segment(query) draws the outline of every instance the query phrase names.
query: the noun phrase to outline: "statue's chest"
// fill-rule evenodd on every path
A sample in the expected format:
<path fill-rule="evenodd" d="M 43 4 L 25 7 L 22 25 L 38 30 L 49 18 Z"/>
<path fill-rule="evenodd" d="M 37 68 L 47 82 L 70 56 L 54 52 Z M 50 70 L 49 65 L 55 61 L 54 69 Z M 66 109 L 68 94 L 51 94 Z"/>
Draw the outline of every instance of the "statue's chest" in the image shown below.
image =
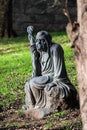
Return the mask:
<path fill-rule="evenodd" d="M 43 66 L 48 63 L 49 57 L 48 53 L 42 53 L 41 62 L 42 66 Z"/>
<path fill-rule="evenodd" d="M 42 72 L 50 70 L 53 68 L 52 65 L 52 59 L 49 55 L 48 53 L 43 53 L 41 59 L 41 64 Z"/>

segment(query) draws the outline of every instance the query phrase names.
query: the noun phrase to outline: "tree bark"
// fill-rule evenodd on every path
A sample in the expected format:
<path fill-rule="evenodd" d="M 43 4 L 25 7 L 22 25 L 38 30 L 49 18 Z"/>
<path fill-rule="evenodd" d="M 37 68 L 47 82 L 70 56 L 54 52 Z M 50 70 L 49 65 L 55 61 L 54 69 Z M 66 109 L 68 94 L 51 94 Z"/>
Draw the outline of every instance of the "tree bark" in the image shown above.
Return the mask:
<path fill-rule="evenodd" d="M 0 37 L 2 37 L 6 36 L 7 37 L 16 36 L 16 35 L 13 30 L 12 25 L 12 0 L 0 0 Z"/>
<path fill-rule="evenodd" d="M 72 44 L 72 46 L 74 49 L 75 58 L 77 71 L 78 85 L 80 104 L 81 116 L 82 118 L 83 130 L 87 130 L 87 0 L 77 0 L 77 13 L 78 19 L 77 23 L 75 23 L 72 25 L 69 23 L 66 29 L 67 29 L 67 32 L 69 36 L 70 40 Z"/>
<path fill-rule="evenodd" d="M 75 49 L 74 47 L 75 52 L 75 56 L 77 69 L 78 79 L 79 90 L 80 102 L 80 107 L 82 120 L 83 126 L 83 130 L 87 130 L 87 1 L 85 0 L 77 0 L 78 10 L 78 21 L 80 26 L 78 39 L 75 45 Z"/>

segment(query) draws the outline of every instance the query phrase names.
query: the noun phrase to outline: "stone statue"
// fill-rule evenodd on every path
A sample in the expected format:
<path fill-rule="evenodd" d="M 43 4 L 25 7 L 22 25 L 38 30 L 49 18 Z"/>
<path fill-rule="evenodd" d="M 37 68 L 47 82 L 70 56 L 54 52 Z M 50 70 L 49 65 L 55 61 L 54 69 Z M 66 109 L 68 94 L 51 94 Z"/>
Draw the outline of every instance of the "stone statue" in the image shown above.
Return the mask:
<path fill-rule="evenodd" d="M 30 42 L 30 48 L 32 56 L 33 72 L 32 77 L 26 82 L 25 87 L 26 98 L 25 99 L 26 104 L 27 105 L 23 106 L 24 111 L 36 118 L 42 118 L 46 115 L 55 111 L 55 110 L 62 109 L 63 105 L 64 107 L 64 108 L 69 106 L 73 99 L 73 105 L 75 98 L 76 100 L 76 90 L 72 84 L 71 83 L 67 75 L 64 59 L 64 53 L 62 47 L 58 44 L 53 43 L 51 35 L 46 31 L 41 31 L 37 33 L 36 38 L 36 40 L 33 36 L 33 28 L 34 27 L 31 26 L 27 27 L 28 37 L 28 38 Z"/>

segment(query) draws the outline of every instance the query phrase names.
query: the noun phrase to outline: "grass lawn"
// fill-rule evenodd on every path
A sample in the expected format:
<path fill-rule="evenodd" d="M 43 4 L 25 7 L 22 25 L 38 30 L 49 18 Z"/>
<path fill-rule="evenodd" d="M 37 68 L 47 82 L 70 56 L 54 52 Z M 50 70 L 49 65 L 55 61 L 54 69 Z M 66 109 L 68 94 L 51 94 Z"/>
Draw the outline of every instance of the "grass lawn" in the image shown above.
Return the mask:
<path fill-rule="evenodd" d="M 0 106 L 4 108 L 5 109 L 10 108 L 8 107 L 14 106 L 17 100 L 21 100 L 21 106 L 24 102 L 24 85 L 27 80 L 28 80 L 32 73 L 32 63 L 31 56 L 30 52 L 29 47 L 27 36 L 22 37 L 12 38 L 8 39 L 4 38 L 0 39 Z M 64 32 L 60 32 L 62 33 L 51 33 L 53 38 L 53 41 L 57 43 L 61 44 L 64 49 L 65 55 L 66 68 L 67 68 L 68 75 L 70 79 L 75 86 L 75 87 L 77 86 L 76 73 L 74 60 L 73 51 L 70 47 L 70 44 L 66 35 Z"/>
<path fill-rule="evenodd" d="M 32 70 L 31 56 L 30 55 L 27 37 L 17 37 L 19 38 L 5 39 L 7 38 L 0 39 L 0 100 L 0 105 L 4 107 L 5 108 L 9 107 L 14 101 L 21 98 L 24 99 L 24 85 L 27 79 L 30 77 Z"/>

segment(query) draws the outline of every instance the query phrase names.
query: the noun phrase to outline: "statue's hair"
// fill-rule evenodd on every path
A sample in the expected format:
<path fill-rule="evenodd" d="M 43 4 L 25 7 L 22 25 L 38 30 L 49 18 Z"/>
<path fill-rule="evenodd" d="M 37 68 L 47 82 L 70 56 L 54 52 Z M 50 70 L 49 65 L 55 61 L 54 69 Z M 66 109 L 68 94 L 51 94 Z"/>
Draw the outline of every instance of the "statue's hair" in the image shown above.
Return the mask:
<path fill-rule="evenodd" d="M 36 39 L 41 36 L 47 38 L 45 39 L 49 42 L 47 43 L 51 43 L 52 40 L 52 36 L 46 31 L 41 31 L 37 33 L 36 38 Z"/>

